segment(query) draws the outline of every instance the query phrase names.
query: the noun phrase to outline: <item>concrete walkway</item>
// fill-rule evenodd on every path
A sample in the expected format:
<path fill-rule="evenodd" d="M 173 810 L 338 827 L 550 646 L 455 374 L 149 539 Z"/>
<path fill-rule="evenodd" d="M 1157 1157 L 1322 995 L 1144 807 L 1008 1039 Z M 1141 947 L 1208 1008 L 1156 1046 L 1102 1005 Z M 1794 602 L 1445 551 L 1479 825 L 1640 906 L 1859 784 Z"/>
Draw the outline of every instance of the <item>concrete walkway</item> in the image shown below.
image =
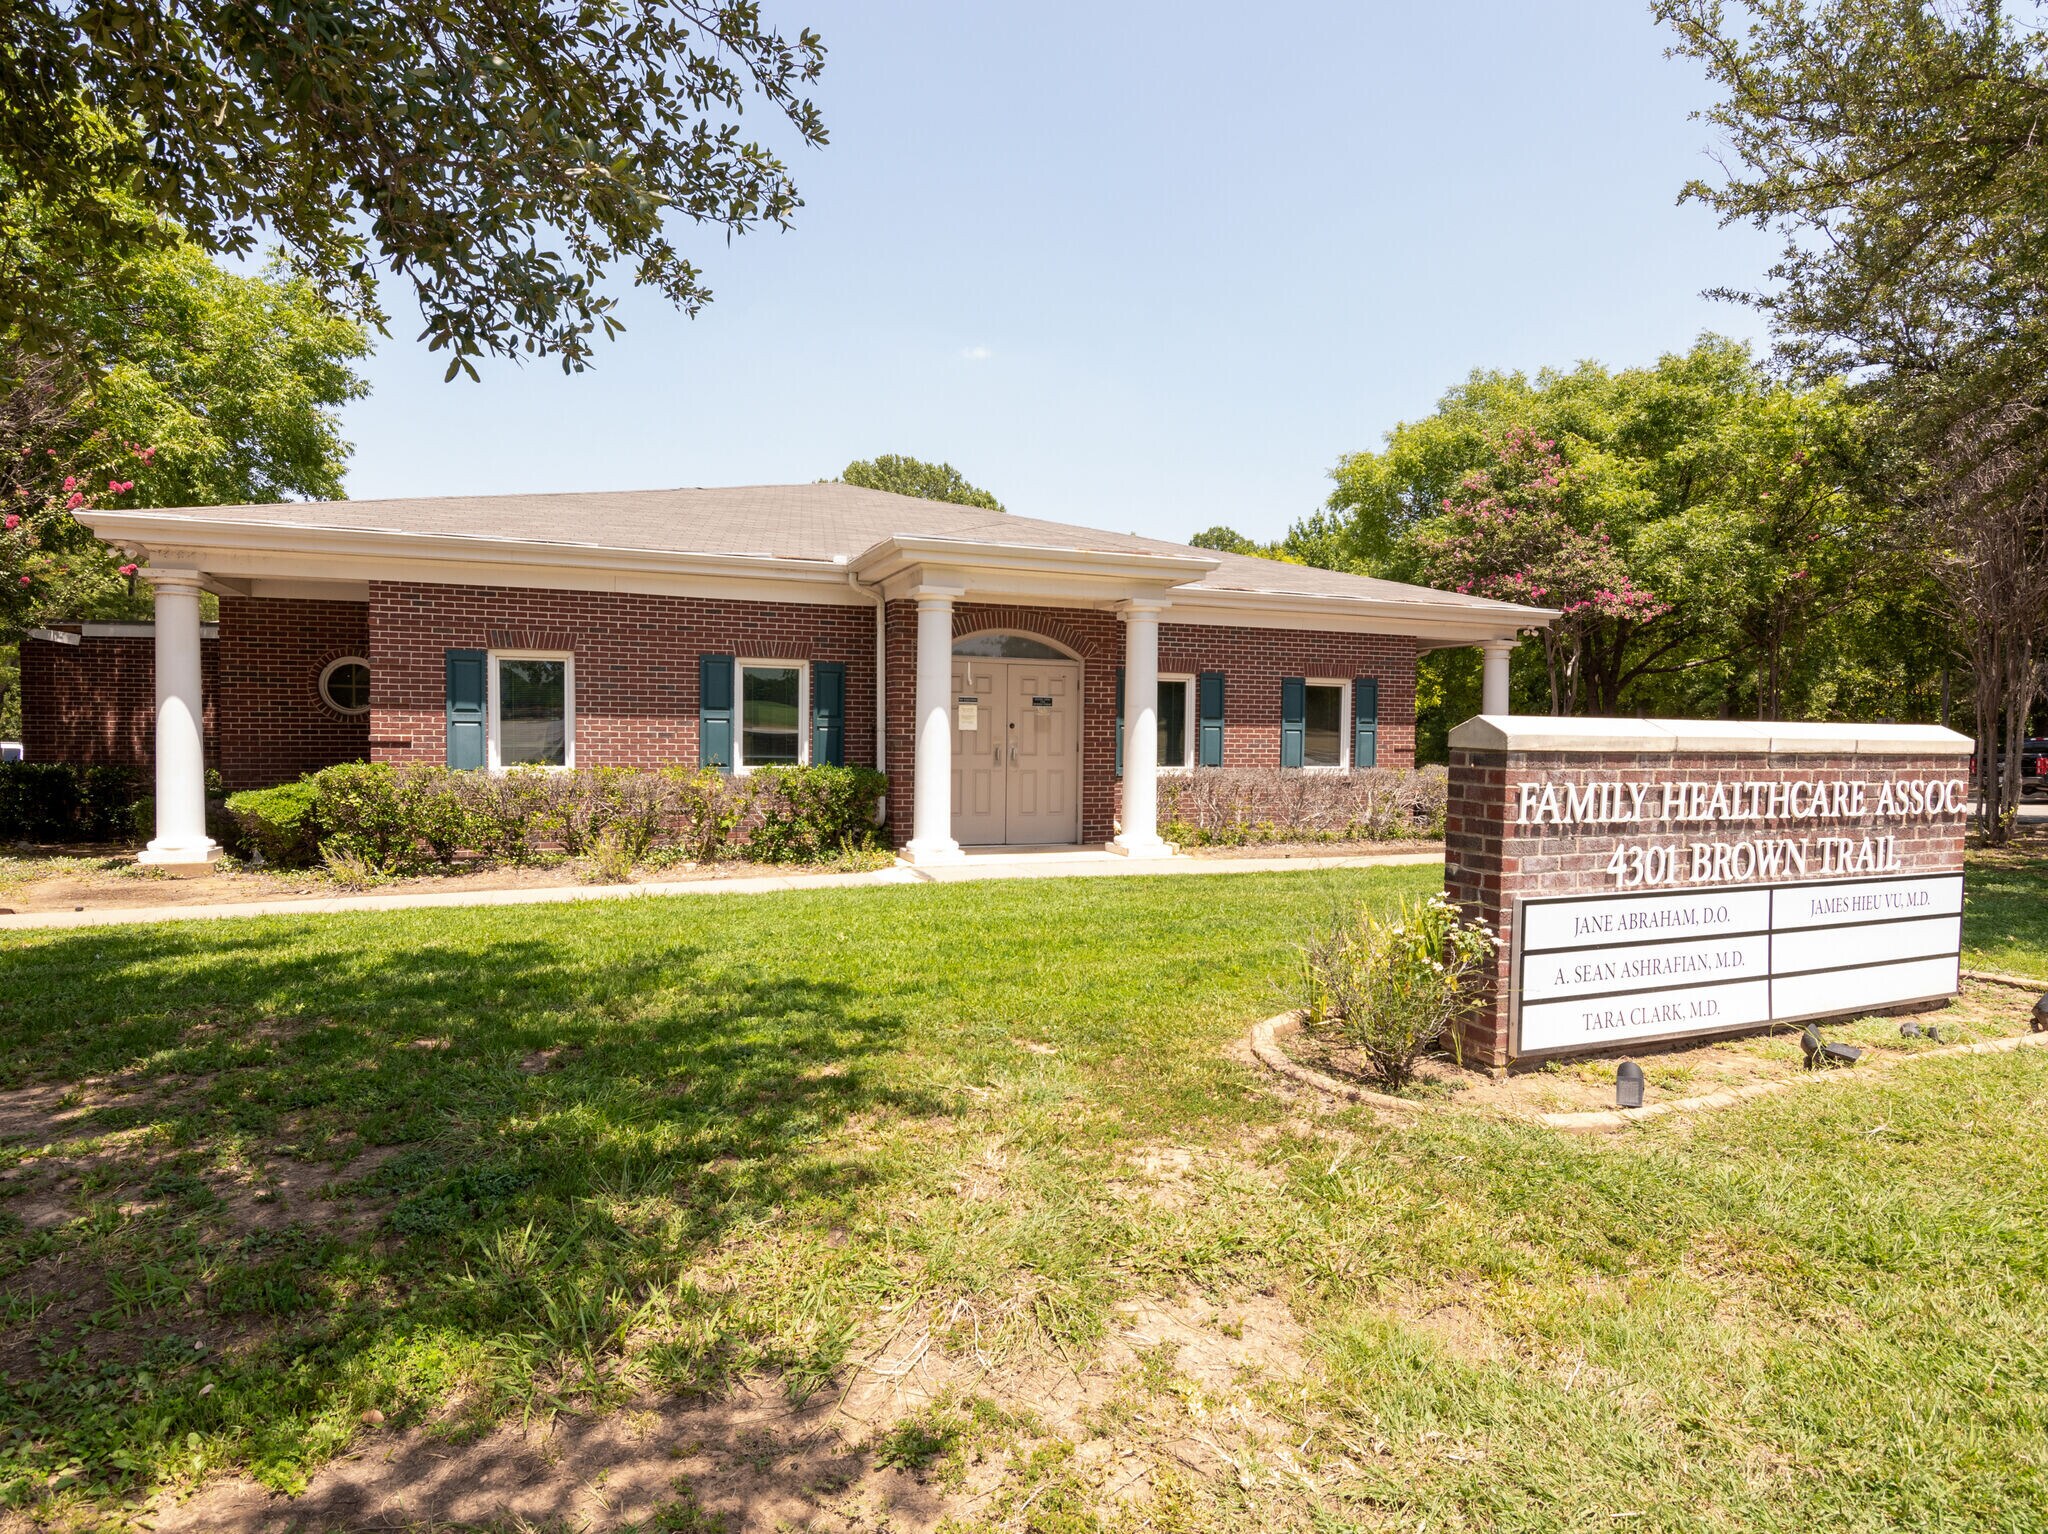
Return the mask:
<path fill-rule="evenodd" d="M 1324 856 L 1183 857 L 1135 860 L 1097 848 L 969 850 L 961 864 L 919 869 L 900 861 L 880 870 L 857 873 L 791 873 L 632 884 L 290 898 L 184 906 L 171 905 L 21 913 L 0 917 L 0 931 L 77 928 L 186 920 L 442 908 L 543 905 L 662 896 L 686 896 L 967 882 L 996 879 L 1153 875 L 1180 876 L 1440 864 L 1442 851 Z"/>

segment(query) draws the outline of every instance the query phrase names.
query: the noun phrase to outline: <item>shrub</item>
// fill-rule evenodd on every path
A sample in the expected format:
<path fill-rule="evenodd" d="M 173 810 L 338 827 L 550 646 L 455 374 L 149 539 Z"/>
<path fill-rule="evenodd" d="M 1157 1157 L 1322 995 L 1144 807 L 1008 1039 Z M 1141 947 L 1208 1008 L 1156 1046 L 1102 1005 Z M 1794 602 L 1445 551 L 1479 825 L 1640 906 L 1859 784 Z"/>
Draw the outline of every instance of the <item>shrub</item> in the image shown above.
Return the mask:
<path fill-rule="evenodd" d="M 1334 918 L 1329 929 L 1304 946 L 1302 968 L 1304 1012 L 1310 1027 L 1331 1027 L 1364 1058 L 1368 1076 L 1390 1091 L 1406 1086 L 1421 1055 L 1483 997 L 1486 965 L 1496 949 L 1494 935 L 1483 922 L 1467 922 L 1456 907 L 1440 892 L 1417 904 L 1403 903 L 1390 918 L 1363 909 Z"/>
<path fill-rule="evenodd" d="M 228 797 L 225 806 L 236 827 L 238 844 L 242 849 L 259 854 L 263 862 L 281 867 L 307 867 L 319 859 L 319 829 L 313 813 L 319 794 L 319 784 L 311 777 L 271 788 L 242 791 Z"/>
<path fill-rule="evenodd" d="M 673 799 L 673 820 L 678 830 L 678 845 L 689 860 L 701 863 L 713 862 L 725 854 L 746 819 L 759 783 L 754 777 L 738 778 L 709 768 L 691 769 L 671 766 L 660 773 Z"/>
<path fill-rule="evenodd" d="M 426 862 L 428 853 L 421 834 L 425 796 L 418 776 L 386 764 L 357 763 L 325 768 L 312 778 L 317 791 L 313 814 L 319 833 L 319 855 L 331 866 L 358 867 L 388 876 L 416 871 Z"/>
<path fill-rule="evenodd" d="M 765 770 L 748 777 L 732 777 L 711 770 L 600 768 L 563 772 L 519 768 L 501 775 L 454 771 L 438 765 L 357 764 L 332 767 L 278 788 L 238 793 L 229 800 L 237 843 L 279 866 L 326 865 L 358 875 L 399 876 L 469 853 L 488 861 L 523 862 L 547 847 L 590 859 L 617 878 L 665 848 L 704 863 L 737 848 L 765 861 L 827 861 L 870 846 L 885 777 L 865 769 L 818 767 Z"/>
<path fill-rule="evenodd" d="M 766 862 L 812 862 L 832 858 L 852 848 L 864 846 L 874 837 L 876 811 L 887 788 L 887 777 L 870 769 L 836 766 L 761 769 L 753 775 L 760 782 L 754 799 L 757 816 L 746 845 L 751 856 Z"/>
<path fill-rule="evenodd" d="M 600 832 L 589 843 L 587 849 L 588 862 L 583 876 L 587 882 L 602 884 L 621 884 L 630 882 L 638 856 L 630 841 L 631 833 L 623 827 L 611 826 Z"/>
<path fill-rule="evenodd" d="M 68 764 L 8 762 L 0 765 L 0 842 L 124 841 L 132 838 L 137 828 L 135 806 L 148 801 L 145 774 L 128 767 L 100 766 L 79 769 Z M 147 820 L 140 827 L 145 838 L 150 833 Z"/>
<path fill-rule="evenodd" d="M 1238 845 L 1275 841 L 1396 840 L 1435 838 L 1443 834 L 1448 774 L 1441 766 L 1417 770 L 1374 768 L 1345 772 L 1312 772 L 1275 768 L 1206 769 L 1162 776 L 1159 781 L 1161 835 L 1185 845 Z"/>
<path fill-rule="evenodd" d="M 0 765 L 0 837 L 10 841 L 57 841 L 70 839 L 75 835 L 82 796 L 75 769 L 59 764 L 13 762 Z"/>

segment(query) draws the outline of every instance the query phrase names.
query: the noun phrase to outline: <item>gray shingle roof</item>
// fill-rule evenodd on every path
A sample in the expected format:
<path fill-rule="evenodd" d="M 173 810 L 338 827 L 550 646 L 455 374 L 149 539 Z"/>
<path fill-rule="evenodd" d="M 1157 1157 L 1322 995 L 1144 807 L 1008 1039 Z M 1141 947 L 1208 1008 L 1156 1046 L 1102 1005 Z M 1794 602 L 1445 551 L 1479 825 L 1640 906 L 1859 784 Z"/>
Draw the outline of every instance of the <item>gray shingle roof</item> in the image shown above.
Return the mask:
<path fill-rule="evenodd" d="M 890 537 L 933 537 L 1061 550 L 1213 557 L 1219 567 L 1189 585 L 1204 591 L 1343 597 L 1510 614 L 1529 610 L 1470 596 L 1276 561 L 1197 549 L 1182 544 L 896 495 L 834 482 L 808 484 L 310 502 L 195 508 L 181 513 L 204 521 L 466 537 L 528 544 L 596 547 L 685 554 L 737 554 L 848 562 Z"/>

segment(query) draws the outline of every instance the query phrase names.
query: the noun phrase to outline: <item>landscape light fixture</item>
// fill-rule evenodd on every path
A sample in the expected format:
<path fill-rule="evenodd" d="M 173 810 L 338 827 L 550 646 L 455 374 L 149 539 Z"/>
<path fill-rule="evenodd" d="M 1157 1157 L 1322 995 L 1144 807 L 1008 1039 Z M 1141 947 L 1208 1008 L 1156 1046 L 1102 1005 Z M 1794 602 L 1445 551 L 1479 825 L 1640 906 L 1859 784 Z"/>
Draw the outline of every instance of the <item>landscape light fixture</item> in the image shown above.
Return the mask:
<path fill-rule="evenodd" d="M 1615 1101 L 1618 1108 L 1639 1108 L 1644 1104 L 1645 1078 L 1640 1066 L 1632 1061 L 1622 1061 L 1617 1070 L 1615 1089 Z"/>
<path fill-rule="evenodd" d="M 2032 1011 L 2031 1026 L 2033 1033 L 2048 1032 L 2048 995 L 2044 995 L 2035 1004 Z"/>
<path fill-rule="evenodd" d="M 1823 1042 L 1814 1026 L 1809 1024 L 1802 1030 L 1800 1042 L 1806 1065 L 1809 1069 L 1829 1066 L 1852 1065 L 1861 1058 L 1863 1051 L 1859 1048 L 1845 1043 Z"/>
<path fill-rule="evenodd" d="M 1922 1036 L 1922 1030 L 1917 1022 L 1908 1020 L 1900 1024 L 1900 1035 L 1904 1038 L 1917 1038 Z"/>

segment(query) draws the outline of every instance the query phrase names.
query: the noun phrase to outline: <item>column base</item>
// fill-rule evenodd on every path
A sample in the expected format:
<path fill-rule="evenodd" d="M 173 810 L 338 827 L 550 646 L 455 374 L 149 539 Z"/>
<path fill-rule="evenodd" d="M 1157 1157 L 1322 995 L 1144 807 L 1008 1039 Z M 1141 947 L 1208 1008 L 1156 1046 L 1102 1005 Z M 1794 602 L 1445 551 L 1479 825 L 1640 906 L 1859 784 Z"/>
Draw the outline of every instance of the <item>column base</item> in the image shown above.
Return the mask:
<path fill-rule="evenodd" d="M 1156 859 L 1177 856 L 1177 846 L 1154 835 L 1150 837 L 1120 836 L 1107 843 L 1106 851 L 1134 858 Z"/>
<path fill-rule="evenodd" d="M 921 841 L 914 839 L 903 847 L 899 855 L 905 861 L 915 866 L 929 866 L 960 863 L 966 860 L 958 842 L 949 837 L 943 840 Z"/>
<path fill-rule="evenodd" d="M 209 871 L 222 854 L 222 848 L 209 839 L 197 844 L 163 845 L 153 842 L 137 855 L 137 866 L 157 868 L 173 874 L 181 872 L 202 873 Z"/>

